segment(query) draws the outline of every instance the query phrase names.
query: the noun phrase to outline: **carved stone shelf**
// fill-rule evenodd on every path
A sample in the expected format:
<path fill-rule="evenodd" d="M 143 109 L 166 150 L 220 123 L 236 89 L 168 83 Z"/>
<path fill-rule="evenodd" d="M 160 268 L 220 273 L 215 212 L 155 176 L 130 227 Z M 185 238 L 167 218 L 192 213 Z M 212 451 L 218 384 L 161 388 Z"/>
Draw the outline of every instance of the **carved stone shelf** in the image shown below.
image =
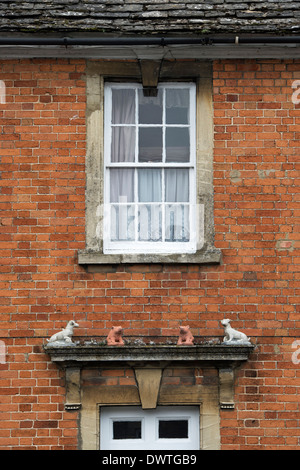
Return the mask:
<path fill-rule="evenodd" d="M 98 344 L 84 345 L 71 345 L 44 346 L 45 352 L 50 355 L 51 361 L 61 367 L 65 368 L 66 374 L 66 398 L 65 409 L 69 411 L 79 410 L 81 406 L 81 369 L 103 366 L 119 367 L 123 364 L 134 369 L 141 402 L 143 408 L 156 408 L 163 369 L 171 364 L 177 364 L 189 367 L 196 365 L 202 367 L 214 367 L 218 369 L 219 375 L 219 401 L 221 409 L 234 409 L 234 369 L 247 360 L 255 346 L 250 344 L 233 345 L 219 344 L 197 344 L 192 346 L 162 345 L 134 345 L 110 346 Z"/>
<path fill-rule="evenodd" d="M 190 346 L 164 345 L 145 346 L 141 345 L 108 346 L 104 345 L 81 345 L 59 346 L 44 346 L 45 352 L 50 355 L 52 361 L 63 367 L 77 366 L 81 367 L 86 366 L 91 366 L 105 363 L 120 362 L 140 365 L 174 361 L 179 362 L 195 362 L 207 363 L 211 366 L 220 367 L 236 367 L 241 363 L 248 360 L 250 353 L 254 350 L 254 345 L 236 345 L 214 344 L 202 344 Z"/>

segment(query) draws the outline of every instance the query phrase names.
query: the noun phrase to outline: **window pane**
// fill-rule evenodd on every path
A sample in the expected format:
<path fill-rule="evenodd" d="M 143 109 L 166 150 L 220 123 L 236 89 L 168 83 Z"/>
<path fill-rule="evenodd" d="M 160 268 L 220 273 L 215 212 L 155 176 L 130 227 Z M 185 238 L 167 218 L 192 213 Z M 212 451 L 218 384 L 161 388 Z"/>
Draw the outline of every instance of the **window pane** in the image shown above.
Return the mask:
<path fill-rule="evenodd" d="M 134 221 L 134 217 L 135 211 L 134 206 L 125 204 L 115 204 L 111 206 L 111 225 L 110 229 L 111 233 L 111 239 L 114 241 L 133 241 L 135 238 Z"/>
<path fill-rule="evenodd" d="M 114 421 L 113 424 L 113 439 L 141 439 L 141 421 Z"/>
<path fill-rule="evenodd" d="M 135 159 L 135 132 L 136 132 L 134 127 L 113 127 L 112 130 L 111 155 L 111 162 L 133 162 Z"/>
<path fill-rule="evenodd" d="M 172 88 L 166 90 L 166 124 L 189 124 L 189 89 L 170 89 Z"/>
<path fill-rule="evenodd" d="M 165 212 L 165 236 L 167 242 L 187 242 L 190 240 L 189 223 L 189 206 L 184 204 L 175 204 L 171 205 L 167 205 Z"/>
<path fill-rule="evenodd" d="M 153 242 L 162 241 L 162 215 L 161 206 L 153 204 L 149 205 L 145 204 L 141 204 L 139 207 L 139 241 L 149 241 Z"/>
<path fill-rule="evenodd" d="M 144 97 L 143 90 L 139 90 L 139 124 L 162 124 L 162 91 L 158 90 L 157 97 Z"/>
<path fill-rule="evenodd" d="M 135 89 L 112 89 L 112 124 L 135 124 Z"/>
<path fill-rule="evenodd" d="M 104 167 L 105 171 L 104 200 L 106 210 L 104 217 L 104 251 L 120 253 L 145 252 L 161 252 L 165 249 L 171 252 L 188 252 L 194 249 L 194 204 L 190 205 L 194 197 L 195 169 L 192 163 L 194 152 L 194 101 L 194 85 L 182 82 L 175 83 L 167 82 L 159 86 L 157 96 L 144 96 L 141 84 L 123 83 L 105 83 L 105 156 Z"/>
<path fill-rule="evenodd" d="M 165 202 L 189 202 L 189 169 L 175 169 L 165 169 Z"/>
<path fill-rule="evenodd" d="M 163 144 L 162 133 L 162 128 L 148 127 L 150 128 L 139 128 L 139 162 L 162 162 L 162 148 Z"/>
<path fill-rule="evenodd" d="M 177 128 L 166 128 L 166 162 L 188 162 L 190 158 L 190 145 L 189 128 L 181 128 L 175 127 Z"/>
<path fill-rule="evenodd" d="M 170 439 L 184 439 L 189 437 L 188 434 L 188 420 L 159 420 L 159 438 Z"/>
<path fill-rule="evenodd" d="M 162 186 L 161 169 L 138 169 L 138 198 L 139 202 L 161 202 L 162 198 Z"/>
<path fill-rule="evenodd" d="M 110 202 L 124 203 L 133 202 L 134 200 L 134 169 L 110 169 Z"/>

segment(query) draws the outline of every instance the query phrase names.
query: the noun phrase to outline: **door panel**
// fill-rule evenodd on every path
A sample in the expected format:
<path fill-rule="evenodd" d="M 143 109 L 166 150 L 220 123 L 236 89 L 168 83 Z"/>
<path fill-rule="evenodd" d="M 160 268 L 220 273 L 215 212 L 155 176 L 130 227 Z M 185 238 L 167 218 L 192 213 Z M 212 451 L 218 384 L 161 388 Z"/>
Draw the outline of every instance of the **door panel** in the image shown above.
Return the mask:
<path fill-rule="evenodd" d="M 102 407 L 100 411 L 100 450 L 107 450 L 198 450 L 200 447 L 200 438 L 199 431 L 200 427 L 199 418 L 199 407 L 195 406 L 177 407 L 179 406 L 158 407 L 153 410 L 144 410 L 140 407 L 132 406 L 121 406 L 117 407 Z"/>

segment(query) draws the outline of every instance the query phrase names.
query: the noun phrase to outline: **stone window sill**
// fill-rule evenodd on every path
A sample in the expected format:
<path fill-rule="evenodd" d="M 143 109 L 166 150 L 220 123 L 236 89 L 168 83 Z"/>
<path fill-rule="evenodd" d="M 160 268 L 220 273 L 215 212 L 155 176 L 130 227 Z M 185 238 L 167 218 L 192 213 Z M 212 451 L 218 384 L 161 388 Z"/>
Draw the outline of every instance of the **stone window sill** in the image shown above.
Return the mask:
<path fill-rule="evenodd" d="M 104 253 L 88 250 L 83 250 L 78 252 L 78 263 L 81 265 L 101 265 L 124 264 L 185 264 L 217 264 L 221 262 L 221 251 L 217 249 L 213 248 L 212 249 L 200 250 L 192 254 L 115 254 L 102 254 Z"/>

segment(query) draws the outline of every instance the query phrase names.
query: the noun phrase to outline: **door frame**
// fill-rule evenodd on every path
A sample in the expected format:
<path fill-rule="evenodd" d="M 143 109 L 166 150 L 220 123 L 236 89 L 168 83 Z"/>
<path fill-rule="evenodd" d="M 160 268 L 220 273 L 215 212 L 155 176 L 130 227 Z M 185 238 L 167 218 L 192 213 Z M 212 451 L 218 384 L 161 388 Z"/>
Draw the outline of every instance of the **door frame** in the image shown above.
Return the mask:
<path fill-rule="evenodd" d="M 177 405 L 196 405 L 200 407 L 200 449 L 207 450 L 220 450 L 220 415 L 219 392 L 218 384 L 195 384 L 193 385 L 161 386 L 157 403 L 158 406 Z M 141 406 L 141 402 L 138 387 L 121 385 L 111 386 L 100 385 L 102 386 L 83 386 L 81 390 L 81 395 L 82 405 L 80 410 L 79 423 L 79 434 L 80 450 L 99 450 L 100 434 L 100 411 L 102 406 Z"/>

